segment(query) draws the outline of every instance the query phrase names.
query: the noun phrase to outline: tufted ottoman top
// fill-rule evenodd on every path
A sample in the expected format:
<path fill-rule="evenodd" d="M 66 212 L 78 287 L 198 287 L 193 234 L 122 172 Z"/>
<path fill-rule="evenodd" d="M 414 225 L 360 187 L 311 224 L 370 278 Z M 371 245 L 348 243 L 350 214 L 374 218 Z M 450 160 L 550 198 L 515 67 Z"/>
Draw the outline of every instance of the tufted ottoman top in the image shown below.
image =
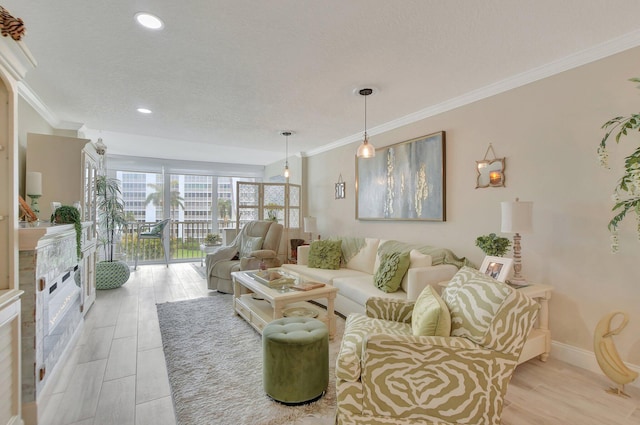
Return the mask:
<path fill-rule="evenodd" d="M 288 317 L 275 320 L 269 323 L 263 330 L 263 338 L 274 342 L 293 345 L 300 344 L 304 345 L 318 340 L 324 338 L 328 337 L 328 329 L 326 325 L 319 320 L 313 318 L 299 317 Z"/>

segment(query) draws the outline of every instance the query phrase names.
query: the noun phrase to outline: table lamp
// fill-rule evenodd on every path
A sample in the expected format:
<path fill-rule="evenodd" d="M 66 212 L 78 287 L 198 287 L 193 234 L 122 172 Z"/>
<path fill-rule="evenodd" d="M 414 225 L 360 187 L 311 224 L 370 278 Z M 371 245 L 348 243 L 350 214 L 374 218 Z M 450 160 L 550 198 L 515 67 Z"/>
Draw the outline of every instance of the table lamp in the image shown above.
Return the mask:
<path fill-rule="evenodd" d="M 501 210 L 502 214 L 501 231 L 504 233 L 514 233 L 513 251 L 514 267 L 514 274 L 510 282 L 516 285 L 526 285 L 526 280 L 522 274 L 520 234 L 532 233 L 532 210 L 533 202 L 521 202 L 517 197 L 515 201 L 507 201 L 501 202 Z"/>
<path fill-rule="evenodd" d="M 31 203 L 30 207 L 37 216 L 40 212 L 38 202 L 38 198 L 42 197 L 42 174 L 39 172 L 26 172 L 26 188 L 25 192 L 31 199 Z"/>
<path fill-rule="evenodd" d="M 312 234 L 317 231 L 317 221 L 315 217 L 309 216 L 308 217 L 304 217 L 304 231 L 305 233 L 309 233 L 309 239 L 310 243 L 313 241 Z"/>

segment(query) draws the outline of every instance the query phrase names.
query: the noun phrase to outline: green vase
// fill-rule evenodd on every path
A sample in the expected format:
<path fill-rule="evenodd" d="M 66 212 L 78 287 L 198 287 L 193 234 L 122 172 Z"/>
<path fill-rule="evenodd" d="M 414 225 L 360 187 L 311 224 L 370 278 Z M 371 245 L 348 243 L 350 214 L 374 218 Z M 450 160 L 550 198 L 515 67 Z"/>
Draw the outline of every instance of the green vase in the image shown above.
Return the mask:
<path fill-rule="evenodd" d="M 115 261 L 111 262 L 105 261 L 96 263 L 96 289 L 114 289 L 119 287 L 126 283 L 130 275 L 130 270 L 128 265 L 121 261 Z"/>

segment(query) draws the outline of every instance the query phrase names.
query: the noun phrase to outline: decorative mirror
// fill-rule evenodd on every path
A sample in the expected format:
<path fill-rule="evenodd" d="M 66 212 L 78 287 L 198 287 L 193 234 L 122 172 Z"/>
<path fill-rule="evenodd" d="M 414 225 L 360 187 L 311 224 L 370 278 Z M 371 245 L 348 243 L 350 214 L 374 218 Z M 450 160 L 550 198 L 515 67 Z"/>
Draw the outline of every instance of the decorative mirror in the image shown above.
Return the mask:
<path fill-rule="evenodd" d="M 342 178 L 341 173 L 338 181 L 335 185 L 335 199 L 344 199 L 345 197 L 345 183 Z"/>
<path fill-rule="evenodd" d="M 477 180 L 476 188 L 497 187 L 505 187 L 505 177 L 504 173 L 505 167 L 505 158 L 496 158 L 495 153 L 491 144 L 489 146 L 486 152 L 483 160 L 477 161 L 476 160 Z M 491 151 L 493 155 L 493 159 L 488 159 L 489 151 Z"/>

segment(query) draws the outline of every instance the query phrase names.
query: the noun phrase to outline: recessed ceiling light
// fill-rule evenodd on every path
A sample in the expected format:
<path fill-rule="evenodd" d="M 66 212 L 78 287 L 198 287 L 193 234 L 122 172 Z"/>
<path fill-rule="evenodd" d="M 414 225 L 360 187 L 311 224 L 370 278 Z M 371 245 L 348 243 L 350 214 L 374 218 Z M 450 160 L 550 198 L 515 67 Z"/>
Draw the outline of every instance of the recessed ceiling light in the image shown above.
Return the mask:
<path fill-rule="evenodd" d="M 164 25 L 163 21 L 156 16 L 145 12 L 140 12 L 135 15 L 136 21 L 141 25 L 147 28 L 152 29 L 161 29 Z"/>
<path fill-rule="evenodd" d="M 150 114 L 153 112 L 149 109 L 145 108 L 137 108 L 137 110 L 139 113 L 146 114 Z"/>

